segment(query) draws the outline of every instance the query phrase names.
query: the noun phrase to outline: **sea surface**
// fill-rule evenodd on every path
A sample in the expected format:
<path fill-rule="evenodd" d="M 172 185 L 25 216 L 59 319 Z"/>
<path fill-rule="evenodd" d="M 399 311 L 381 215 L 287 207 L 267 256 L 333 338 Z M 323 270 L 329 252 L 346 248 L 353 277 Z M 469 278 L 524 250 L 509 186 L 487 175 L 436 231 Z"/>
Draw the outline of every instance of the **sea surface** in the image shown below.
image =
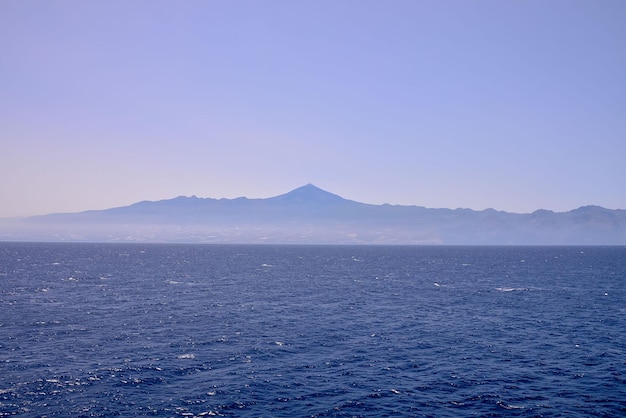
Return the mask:
<path fill-rule="evenodd" d="M 626 417 L 626 247 L 617 247 L 245 246 L 137 244 L 0 243 L 0 416 L 48 417 L 175 416 L 300 417 L 408 416 Z"/>

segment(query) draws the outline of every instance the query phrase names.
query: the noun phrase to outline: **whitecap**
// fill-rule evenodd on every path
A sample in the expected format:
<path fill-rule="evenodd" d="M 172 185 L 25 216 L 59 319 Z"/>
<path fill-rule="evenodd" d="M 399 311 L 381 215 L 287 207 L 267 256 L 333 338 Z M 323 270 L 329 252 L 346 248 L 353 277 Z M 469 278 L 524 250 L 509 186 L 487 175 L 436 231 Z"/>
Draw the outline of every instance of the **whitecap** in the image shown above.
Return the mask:
<path fill-rule="evenodd" d="M 519 406 L 503 403 L 505 402 L 500 401 L 496 403 L 502 408 L 507 410 L 520 409 L 524 409 L 524 407 L 523 406 Z"/>
<path fill-rule="evenodd" d="M 527 291 L 531 289 L 525 288 L 521 288 L 503 287 L 498 287 L 500 288 L 495 288 L 495 290 L 503 292 L 523 291 Z"/>
<path fill-rule="evenodd" d="M 177 356 L 177 358 L 182 359 L 195 359 L 195 355 L 191 353 L 188 353 L 184 354 Z"/>

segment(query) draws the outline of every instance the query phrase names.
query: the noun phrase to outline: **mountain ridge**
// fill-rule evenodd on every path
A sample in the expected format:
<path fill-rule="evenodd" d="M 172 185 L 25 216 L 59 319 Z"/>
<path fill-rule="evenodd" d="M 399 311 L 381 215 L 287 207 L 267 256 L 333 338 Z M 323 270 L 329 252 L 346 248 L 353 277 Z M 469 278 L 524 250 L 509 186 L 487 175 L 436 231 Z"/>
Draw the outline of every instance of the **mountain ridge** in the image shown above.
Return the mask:
<path fill-rule="evenodd" d="M 626 245 L 626 210 L 604 208 L 592 204 L 565 212 L 556 212 L 544 209 L 522 214 L 496 210 L 491 208 L 479 211 L 463 208 L 454 209 L 384 204 L 376 205 L 349 200 L 309 183 L 278 196 L 252 199 L 245 197 L 222 199 L 181 196 L 155 201 L 141 201 L 130 205 L 100 210 L 32 216 L 18 221 L 0 223 L 0 240 L 140 242 L 282 243 L 303 244 L 407 244 L 504 245 Z"/>

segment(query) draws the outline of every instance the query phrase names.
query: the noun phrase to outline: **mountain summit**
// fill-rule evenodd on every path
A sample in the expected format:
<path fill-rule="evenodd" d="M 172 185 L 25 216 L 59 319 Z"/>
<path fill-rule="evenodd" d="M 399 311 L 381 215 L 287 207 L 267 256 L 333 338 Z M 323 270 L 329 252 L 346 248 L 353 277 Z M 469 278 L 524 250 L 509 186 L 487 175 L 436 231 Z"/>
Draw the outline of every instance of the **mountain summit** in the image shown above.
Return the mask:
<path fill-rule="evenodd" d="M 266 200 L 273 202 L 309 203 L 321 204 L 322 203 L 351 202 L 335 194 L 328 192 L 310 183 L 293 190 L 285 194 L 274 197 Z"/>
<path fill-rule="evenodd" d="M 326 244 L 394 244 L 517 245 L 626 245 L 626 210 L 610 210 L 595 206 L 589 206 L 562 213 L 540 210 L 525 215 L 491 210 L 478 211 L 470 210 L 433 209 L 415 206 L 372 205 L 349 200 L 310 184 L 306 184 L 287 193 L 264 199 L 217 199 L 180 196 L 176 198 L 158 201 L 145 201 L 122 207 L 76 213 L 54 214 L 4 221 L 0 225 L 0 241 L 53 241 L 241 243 Z"/>

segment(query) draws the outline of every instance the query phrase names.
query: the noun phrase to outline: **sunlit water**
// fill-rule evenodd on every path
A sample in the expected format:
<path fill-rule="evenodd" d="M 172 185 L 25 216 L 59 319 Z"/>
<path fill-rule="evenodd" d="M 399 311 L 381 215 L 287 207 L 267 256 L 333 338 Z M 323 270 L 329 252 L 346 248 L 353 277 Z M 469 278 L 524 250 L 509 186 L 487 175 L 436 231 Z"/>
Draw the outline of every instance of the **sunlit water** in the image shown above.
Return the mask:
<path fill-rule="evenodd" d="M 626 416 L 626 247 L 445 247 L 251 246 L 0 243 L 0 416 L 253 416 Z"/>

